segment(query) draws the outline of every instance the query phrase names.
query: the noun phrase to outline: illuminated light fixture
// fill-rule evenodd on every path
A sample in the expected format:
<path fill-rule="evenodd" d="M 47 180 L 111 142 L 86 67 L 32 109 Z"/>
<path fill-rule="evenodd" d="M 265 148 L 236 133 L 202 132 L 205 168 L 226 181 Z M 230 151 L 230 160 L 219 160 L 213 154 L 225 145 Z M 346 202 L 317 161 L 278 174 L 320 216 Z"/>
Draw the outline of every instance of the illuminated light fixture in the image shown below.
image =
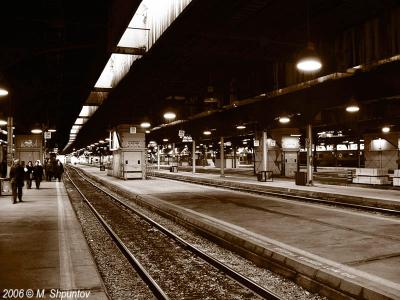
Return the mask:
<path fill-rule="evenodd" d="M 283 124 L 286 124 L 290 122 L 290 118 L 286 116 L 283 116 L 279 117 L 279 122 Z"/>
<path fill-rule="evenodd" d="M 50 129 L 48 129 L 48 131 L 53 133 L 56 132 L 56 129 L 52 128 Z"/>
<path fill-rule="evenodd" d="M 292 134 L 289 136 L 294 137 L 301 137 L 301 134 Z"/>
<path fill-rule="evenodd" d="M 202 132 L 204 133 L 202 134 L 207 135 L 211 135 L 211 131 L 207 130 L 206 130 Z"/>
<path fill-rule="evenodd" d="M 302 58 L 298 61 L 297 66 L 296 64 L 297 69 L 303 72 L 311 72 L 318 71 L 322 66 L 321 60 L 320 59 L 316 53 L 315 48 L 313 43 L 309 42 L 306 49 L 300 54 Z"/>
<path fill-rule="evenodd" d="M 39 134 L 42 133 L 42 129 L 36 128 L 35 128 L 31 130 L 31 133 L 35 134 Z"/>
<path fill-rule="evenodd" d="M 359 107 L 358 105 L 350 105 L 346 107 L 346 111 L 351 113 L 358 112 L 360 108 Z"/>
<path fill-rule="evenodd" d="M 152 125 L 148 122 L 143 122 L 140 124 L 141 128 L 148 128 Z M 165 118 L 165 115 L 164 116 Z"/>
<path fill-rule="evenodd" d="M 145 133 L 148 134 L 150 133 L 150 130 L 146 130 Z"/>
<path fill-rule="evenodd" d="M 0 126 L 5 125 L 7 125 L 7 121 L 3 120 L 0 120 Z"/>
<path fill-rule="evenodd" d="M 163 113 L 165 114 L 163 115 L 166 120 L 172 120 L 176 118 L 176 114 L 172 112 L 165 112 L 167 113 Z"/>
<path fill-rule="evenodd" d="M 390 132 L 390 127 L 386 126 L 384 126 L 383 128 L 382 126 L 382 131 L 383 133 L 387 133 Z"/>
<path fill-rule="evenodd" d="M 352 113 L 357 112 L 361 109 L 360 108 L 357 102 L 354 98 L 353 96 L 350 100 L 350 101 L 346 107 L 346 111 Z"/>
<path fill-rule="evenodd" d="M 0 96 L 4 96 L 8 95 L 8 91 L 6 89 L 2 88 L 0 88 Z"/>
<path fill-rule="evenodd" d="M 106 141 L 102 140 L 99 140 L 99 143 L 104 143 Z"/>
<path fill-rule="evenodd" d="M 168 140 L 169 139 L 165 138 L 164 137 L 163 142 L 168 142 Z"/>
<path fill-rule="evenodd" d="M 237 125 L 236 128 L 237 129 L 241 130 L 246 129 L 246 126 L 244 125 Z"/>

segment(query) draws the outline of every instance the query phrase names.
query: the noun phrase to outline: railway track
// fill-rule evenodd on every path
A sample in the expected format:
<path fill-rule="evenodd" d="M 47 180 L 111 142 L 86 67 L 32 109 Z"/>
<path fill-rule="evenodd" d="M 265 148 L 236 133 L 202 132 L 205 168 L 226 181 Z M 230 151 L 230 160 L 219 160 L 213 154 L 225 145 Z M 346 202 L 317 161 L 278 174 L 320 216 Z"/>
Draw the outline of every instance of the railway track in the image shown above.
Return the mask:
<path fill-rule="evenodd" d="M 146 283 L 157 299 L 207 299 L 284 299 L 271 291 L 261 286 L 195 247 L 172 232 L 131 207 L 105 190 L 76 170 L 68 167 L 66 171 L 67 177 L 88 205 L 94 214 L 132 266 Z"/>
<path fill-rule="evenodd" d="M 180 181 L 194 184 L 203 185 L 226 189 L 236 191 L 260 195 L 271 196 L 283 198 L 288 200 L 292 200 L 302 202 L 313 203 L 331 206 L 339 207 L 350 208 L 362 211 L 366 211 L 371 212 L 394 216 L 400 216 L 400 210 L 365 205 L 322 199 L 298 195 L 287 194 L 283 192 L 271 191 L 256 187 L 236 186 L 229 185 L 222 182 L 196 181 L 186 177 L 181 177 L 177 178 L 168 176 L 161 173 L 154 173 L 153 177 L 157 177 L 169 180 Z"/>

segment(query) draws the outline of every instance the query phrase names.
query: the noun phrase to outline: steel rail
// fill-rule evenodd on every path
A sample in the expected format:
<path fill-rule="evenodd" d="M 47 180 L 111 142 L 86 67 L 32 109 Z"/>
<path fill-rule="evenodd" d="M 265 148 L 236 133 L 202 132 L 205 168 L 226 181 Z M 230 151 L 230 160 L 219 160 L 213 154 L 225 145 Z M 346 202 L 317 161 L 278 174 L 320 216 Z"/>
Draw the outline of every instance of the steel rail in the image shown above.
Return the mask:
<path fill-rule="evenodd" d="M 66 168 L 66 174 L 69 180 L 84 200 L 100 223 L 103 227 L 108 233 L 121 252 L 127 259 L 132 266 L 137 272 L 141 278 L 145 281 L 156 298 L 160 300 L 169 300 L 169 298 L 166 294 L 141 264 L 126 246 L 123 242 L 107 223 L 101 216 L 72 179 L 68 171 L 68 168 Z"/>
<path fill-rule="evenodd" d="M 247 288 L 255 293 L 265 299 L 276 300 L 281 300 L 286 299 L 279 296 L 272 291 L 266 288 L 259 285 L 250 279 L 237 272 L 225 264 L 221 262 L 194 246 L 166 228 L 122 201 L 107 191 L 100 187 L 81 172 L 77 169 L 73 167 L 69 166 L 73 169 L 85 180 L 104 193 L 122 206 L 128 209 L 162 232 L 182 245 L 186 249 L 190 251 L 204 260 L 236 281 Z"/>

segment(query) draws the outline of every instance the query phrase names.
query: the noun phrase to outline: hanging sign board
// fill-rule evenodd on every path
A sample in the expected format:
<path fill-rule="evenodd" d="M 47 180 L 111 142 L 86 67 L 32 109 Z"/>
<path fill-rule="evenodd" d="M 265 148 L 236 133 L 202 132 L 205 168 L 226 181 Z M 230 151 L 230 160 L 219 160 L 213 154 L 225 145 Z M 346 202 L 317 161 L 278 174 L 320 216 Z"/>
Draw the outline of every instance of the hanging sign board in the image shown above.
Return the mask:
<path fill-rule="evenodd" d="M 183 130 L 179 130 L 178 132 L 178 136 L 181 138 L 183 138 L 185 134 L 185 131 Z"/>
<path fill-rule="evenodd" d="M 193 142 L 193 140 L 191 136 L 189 135 L 185 135 L 187 136 L 183 136 L 182 141 L 183 142 Z"/>
<path fill-rule="evenodd" d="M 136 134 L 137 130 L 136 131 L 136 127 L 132 126 L 131 128 L 130 126 L 130 134 Z"/>
<path fill-rule="evenodd" d="M 44 134 L 44 139 L 47 139 L 45 140 L 50 139 L 51 139 L 51 132 L 45 131 Z"/>
<path fill-rule="evenodd" d="M 255 147 L 259 147 L 260 145 L 260 144 L 259 140 L 254 140 L 254 145 Z"/>

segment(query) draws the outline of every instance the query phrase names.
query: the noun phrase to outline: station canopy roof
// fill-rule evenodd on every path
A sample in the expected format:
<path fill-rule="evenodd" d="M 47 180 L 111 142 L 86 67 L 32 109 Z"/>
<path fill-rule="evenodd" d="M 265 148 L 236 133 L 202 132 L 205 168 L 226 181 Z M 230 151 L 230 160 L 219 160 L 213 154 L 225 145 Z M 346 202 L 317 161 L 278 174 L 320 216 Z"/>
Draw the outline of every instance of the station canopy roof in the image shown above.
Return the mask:
<path fill-rule="evenodd" d="M 294 1 L 268 0 L 215 0 L 170 1 L 162 7 L 154 5 L 157 1 L 146 1 L 149 11 L 153 10 L 153 21 L 159 15 L 177 17 L 170 26 L 165 28 L 158 39 L 154 40 L 154 30 L 146 33 L 151 47 L 137 48 L 117 47 L 134 14 L 139 7 L 141 1 L 76 1 L 45 0 L 28 2 L 20 5 L 10 2 L 2 6 L 0 53 L 0 87 L 4 82 L 9 88 L 17 131 L 28 132 L 34 123 L 40 122 L 45 127 L 56 126 L 57 133 L 52 142 L 62 149 L 68 144 L 73 124 L 82 125 L 69 148 L 79 148 L 105 137 L 109 129 L 120 123 L 139 124 L 144 121 L 150 122 L 153 128 L 149 136 L 159 139 L 166 135 L 177 136 L 177 129 L 183 127 L 194 136 L 200 136 L 206 127 L 221 135 L 234 135 L 237 124 L 248 124 L 247 128 L 274 128 L 278 116 L 282 114 L 292 115 L 294 122 L 290 126 L 303 126 L 310 121 L 319 126 L 355 121 L 341 116 L 344 106 L 353 97 L 363 106 L 363 117 L 356 123 L 365 130 L 372 130 L 383 122 L 399 126 L 399 101 L 400 8 L 397 1 L 385 0 L 316 0 Z M 139 56 L 129 64 L 123 77 L 112 87 L 94 88 L 112 54 Z M 296 62 L 304 52 L 310 41 L 323 64 L 319 72 L 305 74 L 296 70 Z M 90 118 L 77 120 L 88 99 L 100 99 L 100 105 Z M 187 120 L 179 125 L 159 126 L 165 123 L 163 112 L 171 110 L 177 114 L 177 120 Z M 0 98 L 0 109 L 5 115 L 10 107 Z"/>

